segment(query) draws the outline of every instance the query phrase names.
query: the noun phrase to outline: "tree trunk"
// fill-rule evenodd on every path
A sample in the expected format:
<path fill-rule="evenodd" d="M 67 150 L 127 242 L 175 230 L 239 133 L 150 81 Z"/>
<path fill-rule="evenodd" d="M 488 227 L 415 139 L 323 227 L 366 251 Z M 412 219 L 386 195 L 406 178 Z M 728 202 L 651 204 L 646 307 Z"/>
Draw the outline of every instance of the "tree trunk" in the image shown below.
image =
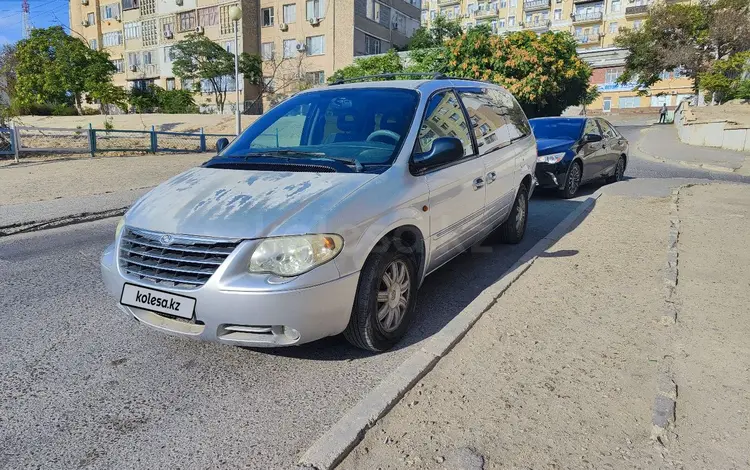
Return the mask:
<path fill-rule="evenodd" d="M 74 105 L 78 115 L 83 115 L 83 113 L 80 94 L 74 94 Z"/>

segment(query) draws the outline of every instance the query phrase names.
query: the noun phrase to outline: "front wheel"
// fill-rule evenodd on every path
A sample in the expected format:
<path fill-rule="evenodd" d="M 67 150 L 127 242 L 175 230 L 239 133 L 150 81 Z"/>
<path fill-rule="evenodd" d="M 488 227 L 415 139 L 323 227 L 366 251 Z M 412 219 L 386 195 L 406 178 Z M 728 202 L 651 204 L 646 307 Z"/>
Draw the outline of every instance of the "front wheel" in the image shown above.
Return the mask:
<path fill-rule="evenodd" d="M 351 317 L 344 334 L 345 338 L 354 346 L 375 352 L 381 352 L 389 349 L 401 339 L 408 329 L 415 311 L 417 284 L 417 272 L 414 257 L 409 253 L 401 253 L 392 248 L 388 251 L 371 253 L 362 270 Z"/>
<path fill-rule="evenodd" d="M 582 174 L 581 169 L 581 165 L 577 162 L 573 162 L 568 172 L 564 187 L 561 191 L 561 196 L 566 199 L 574 198 L 580 186 Z"/>

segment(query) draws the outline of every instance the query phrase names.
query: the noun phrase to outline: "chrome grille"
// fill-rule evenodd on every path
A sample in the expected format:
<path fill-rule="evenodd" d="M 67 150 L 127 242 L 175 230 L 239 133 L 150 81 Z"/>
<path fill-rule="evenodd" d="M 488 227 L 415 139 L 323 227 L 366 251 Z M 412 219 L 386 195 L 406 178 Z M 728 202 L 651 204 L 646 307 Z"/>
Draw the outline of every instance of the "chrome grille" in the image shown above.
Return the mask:
<path fill-rule="evenodd" d="M 218 240 L 199 237 L 180 236 L 125 228 L 120 241 L 119 264 L 123 272 L 139 280 L 144 280 L 155 285 L 171 287 L 196 288 L 204 285 L 217 269 L 239 244 L 239 240 Z M 166 236 L 171 242 L 167 244 L 160 242 Z"/>

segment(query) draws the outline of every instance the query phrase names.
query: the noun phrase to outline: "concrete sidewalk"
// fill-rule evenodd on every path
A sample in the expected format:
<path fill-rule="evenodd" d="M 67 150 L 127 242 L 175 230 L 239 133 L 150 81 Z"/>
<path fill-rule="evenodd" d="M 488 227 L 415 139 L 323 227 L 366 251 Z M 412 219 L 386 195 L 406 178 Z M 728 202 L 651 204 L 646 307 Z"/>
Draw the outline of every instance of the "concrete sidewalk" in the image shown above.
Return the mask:
<path fill-rule="evenodd" d="M 746 176 L 750 175 L 750 155 L 725 149 L 688 145 L 680 141 L 674 125 L 660 125 L 656 124 L 644 130 L 636 143 L 631 143 L 631 151 L 636 150 L 644 157 L 663 162 L 680 164 L 700 168 L 711 171 L 731 172 Z"/>
<path fill-rule="evenodd" d="M 212 157 L 210 153 L 197 154 L 176 154 L 121 157 L 77 158 L 44 162 L 25 163 L 0 167 L 0 225 L 0 231 L 7 227 L 37 223 L 69 217 L 73 218 L 85 213 L 105 212 L 127 207 L 148 189 L 185 170 L 200 164 Z"/>
<path fill-rule="evenodd" d="M 664 197 L 622 197 L 606 191 L 591 214 L 536 262 L 471 329 L 464 339 L 387 414 L 339 466 L 343 469 L 404 468 L 467 469 L 524 468 L 655 468 L 669 466 L 692 468 L 732 468 L 748 465 L 746 449 L 750 393 L 747 307 L 750 258 L 742 235 L 750 229 L 750 186 L 718 185 L 682 190 L 679 217 L 684 220 L 678 246 L 680 265 L 677 293 L 678 318 L 676 324 L 664 324 L 667 249 L 672 201 Z M 671 430 L 680 436 L 679 441 L 653 441 L 652 412 L 663 367 L 672 361 L 679 394 L 677 401 L 678 417 Z"/>

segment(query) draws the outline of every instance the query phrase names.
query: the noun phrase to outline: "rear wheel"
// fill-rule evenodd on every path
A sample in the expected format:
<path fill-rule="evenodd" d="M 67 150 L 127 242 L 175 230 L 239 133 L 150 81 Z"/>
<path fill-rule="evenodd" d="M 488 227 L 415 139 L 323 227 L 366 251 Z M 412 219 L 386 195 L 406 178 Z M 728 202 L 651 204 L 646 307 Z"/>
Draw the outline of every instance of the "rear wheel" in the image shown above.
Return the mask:
<path fill-rule="evenodd" d="M 401 253 L 392 248 L 388 251 L 371 253 L 362 270 L 351 317 L 344 334 L 345 338 L 352 344 L 360 348 L 376 352 L 381 352 L 389 349 L 402 338 L 408 329 L 415 311 L 417 283 L 416 264 L 411 253 Z"/>
<path fill-rule="evenodd" d="M 526 229 L 528 214 L 528 189 L 522 184 L 519 189 L 512 209 L 506 221 L 495 230 L 489 237 L 490 241 L 511 244 L 516 244 L 522 241 Z"/>
<path fill-rule="evenodd" d="M 612 175 L 607 178 L 607 183 L 613 183 L 617 182 L 622 181 L 624 177 L 625 165 L 625 159 L 621 156 L 616 164 L 615 169 Z"/>
<path fill-rule="evenodd" d="M 580 163 L 576 162 L 573 162 L 568 172 L 564 187 L 561 191 L 561 196 L 566 199 L 574 198 L 580 186 L 581 180 L 581 176 L 582 172 Z"/>

